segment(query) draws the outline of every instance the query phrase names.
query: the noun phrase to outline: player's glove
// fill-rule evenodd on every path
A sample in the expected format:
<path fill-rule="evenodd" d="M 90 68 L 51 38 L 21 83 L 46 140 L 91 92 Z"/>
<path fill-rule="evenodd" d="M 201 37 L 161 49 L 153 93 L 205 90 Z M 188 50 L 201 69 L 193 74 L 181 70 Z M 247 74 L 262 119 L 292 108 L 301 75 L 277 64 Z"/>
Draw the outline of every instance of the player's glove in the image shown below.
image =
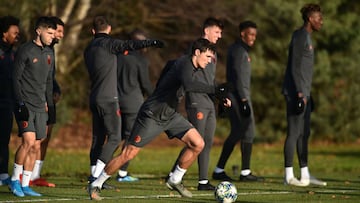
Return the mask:
<path fill-rule="evenodd" d="M 159 40 L 152 40 L 151 43 L 152 46 L 158 48 L 162 48 L 166 45 L 165 44 L 163 41 Z"/>
<path fill-rule="evenodd" d="M 18 120 L 21 121 L 28 121 L 29 117 L 29 112 L 27 108 L 24 103 L 23 104 L 22 102 L 18 104 L 15 109 L 14 113 Z"/>
<path fill-rule="evenodd" d="M 221 83 L 223 84 L 216 85 L 215 88 L 215 97 L 221 101 L 226 98 L 228 93 L 232 91 L 232 85 L 229 83 Z"/>
<path fill-rule="evenodd" d="M 245 117 L 249 117 L 251 115 L 251 111 L 250 106 L 247 100 L 243 101 L 241 101 L 239 105 L 240 109 L 240 114 Z"/>
<path fill-rule="evenodd" d="M 55 106 L 48 106 L 48 118 L 47 125 L 51 124 L 55 124 L 56 122 L 56 113 Z"/>
<path fill-rule="evenodd" d="M 295 103 L 294 109 L 296 114 L 298 115 L 304 112 L 305 106 L 304 100 L 303 97 L 297 97 Z"/>

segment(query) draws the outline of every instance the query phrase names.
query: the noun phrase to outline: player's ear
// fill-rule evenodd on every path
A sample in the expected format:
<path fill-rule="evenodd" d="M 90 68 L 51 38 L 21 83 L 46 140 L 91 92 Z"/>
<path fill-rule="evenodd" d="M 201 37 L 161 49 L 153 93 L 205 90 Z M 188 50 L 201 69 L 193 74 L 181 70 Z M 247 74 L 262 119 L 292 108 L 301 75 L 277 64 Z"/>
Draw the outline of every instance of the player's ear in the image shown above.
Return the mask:
<path fill-rule="evenodd" d="M 199 56 L 200 55 L 200 51 L 201 50 L 197 49 L 195 51 L 195 56 Z"/>

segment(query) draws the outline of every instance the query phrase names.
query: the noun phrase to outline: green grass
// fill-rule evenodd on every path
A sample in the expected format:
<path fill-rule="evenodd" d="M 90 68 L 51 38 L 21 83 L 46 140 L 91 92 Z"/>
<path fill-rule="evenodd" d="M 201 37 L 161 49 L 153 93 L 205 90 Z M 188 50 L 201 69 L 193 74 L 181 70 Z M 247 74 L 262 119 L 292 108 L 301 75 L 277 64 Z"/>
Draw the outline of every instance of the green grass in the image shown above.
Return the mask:
<path fill-rule="evenodd" d="M 337 145 L 314 144 L 310 146 L 309 167 L 313 175 L 328 182 L 328 186 L 324 187 L 316 186 L 311 186 L 303 188 L 287 186 L 283 186 L 283 161 L 282 144 L 272 145 L 254 145 L 251 165 L 254 174 L 263 176 L 267 179 L 262 183 L 245 183 L 234 181 L 239 195 L 237 202 L 249 203 L 254 202 L 312 202 L 316 203 L 353 202 L 360 202 L 360 148 L 357 144 Z M 212 192 L 197 191 L 197 163 L 191 167 L 184 178 L 184 183 L 193 193 L 194 197 L 190 199 L 186 198 L 180 198 L 178 194 L 167 189 L 164 183 L 164 179 L 172 165 L 181 147 L 163 148 L 145 147 L 130 165 L 129 170 L 134 176 L 140 177 L 140 181 L 132 183 L 118 183 L 113 177 L 108 183 L 118 186 L 118 190 L 103 190 L 101 194 L 105 198 L 103 202 L 196 202 L 200 203 L 215 202 Z M 35 187 L 35 190 L 43 194 L 43 197 L 28 197 L 20 198 L 13 196 L 5 186 L 0 186 L 0 203 L 7 202 L 89 202 L 86 190 L 88 173 L 89 169 L 88 150 L 70 151 L 58 151 L 50 150 L 43 169 L 43 177 L 56 184 L 56 188 Z M 227 173 L 237 180 L 238 176 L 232 174 L 231 166 L 240 164 L 240 156 L 239 147 L 236 147 L 226 166 Z M 220 182 L 211 180 L 211 173 L 219 156 L 222 147 L 215 146 L 212 151 L 209 176 L 212 183 L 216 184 Z M 295 156 L 295 175 L 299 174 Z"/>

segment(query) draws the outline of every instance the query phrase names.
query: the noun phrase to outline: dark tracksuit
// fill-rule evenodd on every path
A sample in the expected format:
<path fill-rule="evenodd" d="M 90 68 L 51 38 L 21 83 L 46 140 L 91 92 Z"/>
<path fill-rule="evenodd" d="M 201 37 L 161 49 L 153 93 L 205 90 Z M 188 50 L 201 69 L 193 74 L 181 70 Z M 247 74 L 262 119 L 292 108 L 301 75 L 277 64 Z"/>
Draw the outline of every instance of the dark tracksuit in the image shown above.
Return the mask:
<path fill-rule="evenodd" d="M 218 162 L 217 167 L 224 168 L 226 163 L 234 148 L 237 142 L 241 139 L 242 168 L 241 170 L 250 169 L 250 162 L 253 140 L 255 135 L 254 130 L 255 126 L 254 121 L 253 109 L 251 103 L 250 85 L 251 83 L 251 66 L 250 64 L 251 60 L 248 53 L 251 48 L 240 39 L 239 39 L 229 47 L 227 55 L 227 69 L 226 76 L 229 83 L 233 84 L 235 90 L 228 94 L 230 99 L 231 99 L 232 103 L 229 114 L 231 126 L 231 131 L 224 143 L 221 155 Z M 246 99 L 249 103 L 251 114 L 249 117 L 243 116 L 240 112 L 239 105 L 242 99 Z"/>
<path fill-rule="evenodd" d="M 14 103 L 13 94 L 13 79 L 12 72 L 14 68 L 14 52 L 11 45 L 6 43 L 2 40 L 0 40 L 0 174 L 8 174 L 9 150 L 9 144 L 11 132 L 13 124 L 13 101 Z"/>
<path fill-rule="evenodd" d="M 189 120 L 199 132 L 204 139 L 205 145 L 202 151 L 198 157 L 198 164 L 199 180 L 208 180 L 208 172 L 210 156 L 210 152 L 213 142 L 213 138 L 215 133 L 216 125 L 216 112 L 214 102 L 214 95 L 211 96 L 207 93 L 201 93 L 187 92 L 185 96 L 185 104 L 187 115 Z M 213 63 L 209 63 L 205 69 L 199 69 L 193 73 L 193 79 L 197 80 L 209 85 L 215 85 L 216 59 L 215 57 L 212 62 Z"/>
<path fill-rule="evenodd" d="M 91 80 L 90 106 L 93 116 L 93 137 L 90 155 L 90 164 L 95 166 L 98 158 L 106 164 L 111 159 L 114 152 L 121 141 L 121 136 L 120 132 L 121 128 L 121 120 L 118 100 L 117 81 L 117 54 L 125 51 L 126 50 L 133 50 L 156 45 L 153 40 L 133 40 L 125 41 L 111 38 L 110 36 L 104 33 L 97 33 L 84 52 L 85 63 Z M 108 136 L 107 143 L 103 144 L 107 135 Z"/>
<path fill-rule="evenodd" d="M 45 123 L 36 124 L 36 121 L 28 121 L 31 122 L 35 122 L 36 139 L 45 138 L 46 134 L 46 127 L 47 115 L 45 105 L 52 106 L 53 104 L 53 76 L 54 58 L 54 54 L 51 48 L 47 46 L 41 47 L 31 41 L 20 46 L 15 57 L 14 72 L 14 88 L 15 102 L 18 104 L 22 102 L 26 105 L 30 112 L 40 113 L 46 115 Z M 18 120 L 19 134 L 28 131 L 27 127 L 22 126 Z"/>
<path fill-rule="evenodd" d="M 177 94 L 179 89 L 183 87 L 184 91 L 201 92 L 205 92 L 211 94 L 215 92 L 214 86 L 210 86 L 207 84 L 194 80 L 192 74 L 197 69 L 193 66 L 190 55 L 185 55 L 174 62 L 171 68 L 164 68 L 167 72 L 163 72 L 152 95 L 143 103 L 137 117 L 129 139 L 129 144 L 139 147 L 143 147 L 162 132 L 165 131 L 170 139 L 176 137 L 180 140 L 189 129 L 193 127 L 188 120 L 187 120 L 180 114 L 176 110 L 178 103 L 178 99 Z"/>
<path fill-rule="evenodd" d="M 302 27 L 294 32 L 289 46 L 288 62 L 285 74 L 282 92 L 285 97 L 287 106 L 287 120 L 288 124 L 287 135 L 284 147 L 284 161 L 285 167 L 292 167 L 295 148 L 296 146 L 300 167 L 304 167 L 307 166 L 308 158 L 308 139 L 310 135 L 310 121 L 311 107 L 310 96 L 313 73 L 314 57 L 314 48 L 312 42 L 310 33 L 308 33 L 304 27 Z M 299 92 L 303 93 L 304 97 L 306 97 L 307 101 L 304 112 L 298 115 L 295 112 L 296 99 Z"/>
<path fill-rule="evenodd" d="M 144 101 L 144 95 L 149 96 L 153 93 L 153 86 L 151 83 L 149 76 L 149 63 L 144 55 L 137 51 L 131 51 L 126 54 L 118 54 L 117 62 L 118 64 L 118 80 L 119 102 L 121 112 L 122 122 L 122 128 L 121 132 L 123 141 L 125 140 L 130 136 L 131 130 L 133 126 L 138 112 L 140 108 Z M 121 170 L 127 171 L 126 170 L 129 164 L 122 165 Z"/>

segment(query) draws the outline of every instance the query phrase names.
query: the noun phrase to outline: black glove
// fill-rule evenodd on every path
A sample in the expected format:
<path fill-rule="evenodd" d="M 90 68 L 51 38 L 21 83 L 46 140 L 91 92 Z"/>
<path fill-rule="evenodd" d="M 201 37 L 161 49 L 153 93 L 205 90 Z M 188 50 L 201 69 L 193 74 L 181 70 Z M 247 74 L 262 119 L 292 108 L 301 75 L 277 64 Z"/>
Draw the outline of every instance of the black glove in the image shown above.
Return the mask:
<path fill-rule="evenodd" d="M 303 97 L 297 97 L 295 103 L 294 109 L 296 114 L 298 115 L 304 112 L 305 107 L 305 103 L 304 102 Z"/>
<path fill-rule="evenodd" d="M 165 45 L 165 43 L 160 40 L 152 40 L 151 45 L 154 47 L 159 48 L 163 48 Z"/>
<path fill-rule="evenodd" d="M 55 106 L 48 106 L 48 118 L 47 125 L 54 124 L 56 123 L 56 111 Z"/>
<path fill-rule="evenodd" d="M 222 100 L 226 98 L 228 93 L 231 91 L 232 87 L 230 83 L 222 83 L 222 84 L 215 86 L 215 97 L 220 100 L 222 101 Z"/>
<path fill-rule="evenodd" d="M 249 117 L 251 114 L 251 110 L 248 102 L 247 100 L 245 101 L 241 101 L 239 105 L 240 110 L 240 114 L 245 117 Z"/>
<path fill-rule="evenodd" d="M 15 110 L 14 113 L 16 117 L 19 121 L 28 121 L 29 117 L 29 112 L 27 108 L 24 103 L 21 103 L 17 105 Z"/>

